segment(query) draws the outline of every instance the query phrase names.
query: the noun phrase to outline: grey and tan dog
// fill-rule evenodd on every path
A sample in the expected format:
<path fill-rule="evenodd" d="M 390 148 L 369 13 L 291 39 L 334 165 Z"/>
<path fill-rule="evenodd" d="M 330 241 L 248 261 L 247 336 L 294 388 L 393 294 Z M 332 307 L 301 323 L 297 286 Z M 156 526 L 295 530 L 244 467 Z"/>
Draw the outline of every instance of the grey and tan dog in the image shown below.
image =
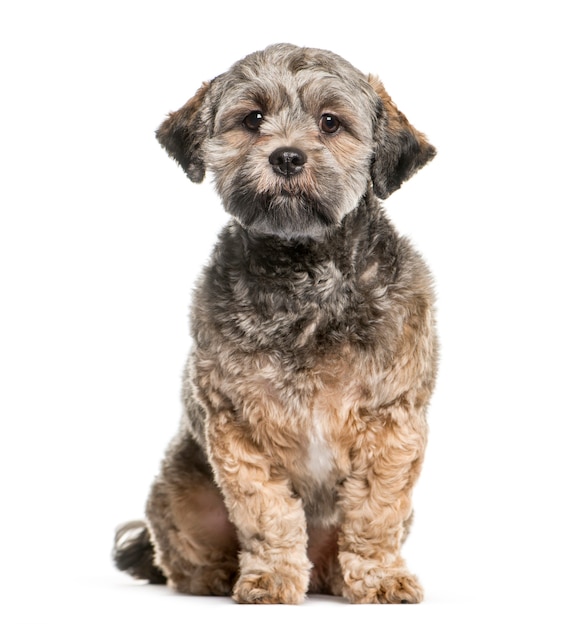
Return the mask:
<path fill-rule="evenodd" d="M 150 493 L 144 522 L 133 522 L 118 529 L 114 555 L 117 566 L 138 578 L 167 583 L 182 593 L 227 595 L 242 603 L 301 603 L 307 592 L 341 595 L 356 603 L 416 603 L 424 596 L 417 578 L 410 574 L 399 551 L 411 521 L 411 492 L 421 468 L 426 441 L 426 410 L 434 384 L 437 357 L 431 277 L 422 259 L 390 224 L 377 198 L 386 198 L 435 155 L 435 150 L 395 106 L 378 79 L 363 74 L 334 53 L 283 44 L 250 55 L 201 88 L 181 109 L 171 114 L 157 130 L 158 140 L 194 182 L 200 182 L 209 169 L 230 219 L 195 290 L 191 320 L 193 347 L 183 380 L 185 414 Z"/>

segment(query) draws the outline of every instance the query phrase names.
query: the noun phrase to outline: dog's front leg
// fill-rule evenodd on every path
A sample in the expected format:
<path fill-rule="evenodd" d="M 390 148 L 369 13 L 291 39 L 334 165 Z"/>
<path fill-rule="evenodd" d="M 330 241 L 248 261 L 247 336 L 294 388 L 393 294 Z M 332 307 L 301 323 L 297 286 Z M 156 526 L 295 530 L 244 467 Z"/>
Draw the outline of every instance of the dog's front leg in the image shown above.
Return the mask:
<path fill-rule="evenodd" d="M 344 483 L 341 494 L 341 504 L 343 511 L 339 548 L 339 557 L 344 579 L 343 595 L 354 603 L 416 603 L 422 601 L 423 591 L 416 577 L 410 574 L 400 553 L 404 527 L 412 512 L 411 503 L 411 490 L 420 470 L 425 444 L 424 420 L 419 416 L 397 422 L 389 412 L 368 423 L 353 452 L 352 474 Z"/>
<path fill-rule="evenodd" d="M 230 518 L 237 529 L 241 549 L 239 578 L 234 588 L 233 597 L 239 603 L 275 603 L 296 604 L 303 601 L 309 582 L 309 573 L 311 566 L 306 554 L 307 544 L 306 522 L 301 500 L 295 497 L 285 476 L 272 465 L 272 459 L 261 451 L 249 437 L 247 431 L 229 415 L 219 414 L 211 417 L 208 432 L 210 455 L 218 483 L 224 495 Z"/>

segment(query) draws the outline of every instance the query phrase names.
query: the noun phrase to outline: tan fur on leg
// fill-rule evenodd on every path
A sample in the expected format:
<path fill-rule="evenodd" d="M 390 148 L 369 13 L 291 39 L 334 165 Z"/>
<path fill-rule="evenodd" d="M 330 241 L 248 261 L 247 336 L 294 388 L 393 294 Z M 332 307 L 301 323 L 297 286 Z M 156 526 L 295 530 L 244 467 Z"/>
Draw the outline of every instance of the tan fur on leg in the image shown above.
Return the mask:
<path fill-rule="evenodd" d="M 211 444 L 211 459 L 216 472 L 216 478 L 222 489 L 231 519 L 237 527 L 241 546 L 240 561 L 240 576 L 234 589 L 233 596 L 236 601 L 248 603 L 280 603 L 295 604 L 301 602 L 308 588 L 310 564 L 306 554 L 307 544 L 306 523 L 301 501 L 293 495 L 285 476 L 279 476 L 269 459 L 245 438 L 239 428 L 233 427 L 231 416 L 222 414 L 210 416 L 209 440 Z"/>
<path fill-rule="evenodd" d="M 386 410 L 385 414 L 371 426 L 360 440 L 360 446 L 356 448 L 352 475 L 343 486 L 341 505 L 344 511 L 344 519 L 341 530 L 339 559 L 344 573 L 345 586 L 342 593 L 353 602 L 416 603 L 422 599 L 423 593 L 417 579 L 409 574 L 400 553 L 405 523 L 411 515 L 411 490 L 420 470 L 425 444 L 424 421 L 415 416 L 405 423 L 397 423 L 392 419 L 390 410 Z"/>

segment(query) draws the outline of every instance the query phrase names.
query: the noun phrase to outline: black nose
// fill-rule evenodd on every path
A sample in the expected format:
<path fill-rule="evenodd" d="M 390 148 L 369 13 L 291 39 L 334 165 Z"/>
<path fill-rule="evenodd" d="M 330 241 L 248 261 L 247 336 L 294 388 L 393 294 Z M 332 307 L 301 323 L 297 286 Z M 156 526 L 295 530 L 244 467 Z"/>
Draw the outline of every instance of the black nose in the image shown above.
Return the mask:
<path fill-rule="evenodd" d="M 301 150 L 293 147 L 280 147 L 273 151 L 269 157 L 269 161 L 274 171 L 278 174 L 285 176 L 291 176 L 299 173 L 302 169 L 307 160 L 305 153 Z"/>

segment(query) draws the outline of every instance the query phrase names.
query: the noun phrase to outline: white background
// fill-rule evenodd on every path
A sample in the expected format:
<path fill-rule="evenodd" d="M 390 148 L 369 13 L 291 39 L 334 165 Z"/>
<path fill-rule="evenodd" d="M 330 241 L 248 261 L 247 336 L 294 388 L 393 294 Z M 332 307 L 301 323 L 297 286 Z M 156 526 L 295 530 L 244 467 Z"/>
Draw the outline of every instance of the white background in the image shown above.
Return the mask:
<path fill-rule="evenodd" d="M 570 169 L 569 22 L 563 1 L 308 2 L 30 1 L 5 0 L 0 11 L 1 80 L 0 247 L 0 417 L 1 508 L 0 619 L 1 624 L 184 624 L 222 621 L 323 623 L 450 624 L 570 623 L 569 404 L 569 185 Z M 423 605 L 352 607 L 336 599 L 312 597 L 301 607 L 238 607 L 227 599 L 192 598 L 134 582 L 111 567 L 110 552 L 115 525 L 142 515 L 146 493 L 179 418 L 179 381 L 188 347 L 187 316 L 191 287 L 225 218 L 211 184 L 192 185 L 155 142 L 154 131 L 166 113 L 181 106 L 201 84 L 247 53 L 279 41 L 332 49 L 364 71 L 378 73 L 396 103 L 439 149 L 439 157 L 385 203 L 391 219 L 421 250 L 436 275 L 442 352 L 440 378 L 430 413 L 431 437 L 425 469 L 415 495 L 416 522 L 405 553 L 427 590 Z"/>

